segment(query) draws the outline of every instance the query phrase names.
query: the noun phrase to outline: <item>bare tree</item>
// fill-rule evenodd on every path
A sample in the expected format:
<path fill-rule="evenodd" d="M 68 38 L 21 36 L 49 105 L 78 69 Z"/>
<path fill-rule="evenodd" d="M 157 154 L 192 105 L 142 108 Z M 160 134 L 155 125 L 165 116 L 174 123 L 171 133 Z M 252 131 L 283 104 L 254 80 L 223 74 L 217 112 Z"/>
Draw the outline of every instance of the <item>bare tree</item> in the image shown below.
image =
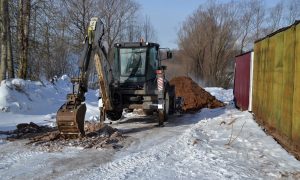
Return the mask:
<path fill-rule="evenodd" d="M 137 12 L 139 6 L 135 1 L 131 0 L 109 0 L 111 1 L 104 0 L 100 0 L 98 4 L 98 10 L 100 13 L 100 17 L 103 18 L 106 32 L 105 39 L 107 41 L 109 49 L 108 50 L 108 57 L 111 61 L 112 60 L 113 54 L 112 48 L 113 48 L 114 43 L 121 40 L 123 34 L 125 30 L 126 32 L 126 23 L 130 22 Z"/>
<path fill-rule="evenodd" d="M 145 18 L 145 20 L 144 20 L 142 28 L 143 32 L 143 36 L 145 39 L 145 41 L 155 41 L 156 37 L 155 35 L 155 31 L 153 25 L 151 24 L 150 17 L 146 15 Z"/>
<path fill-rule="evenodd" d="M 7 29 L 8 23 L 7 25 L 8 11 L 8 1 L 6 0 L 1 0 L 0 3 L 1 23 L 0 25 L 1 33 L 1 60 L 0 77 L 0 81 L 6 79 L 7 63 Z"/>
<path fill-rule="evenodd" d="M 297 21 L 297 18 L 300 18 L 300 1 L 298 0 L 289 0 L 285 1 L 287 8 L 286 19 L 285 17 L 287 24 L 291 24 L 295 22 L 296 19 Z"/>
<path fill-rule="evenodd" d="M 142 29 L 140 24 L 137 18 L 135 17 L 131 17 L 126 24 L 126 32 L 125 30 L 124 34 L 122 38 L 121 37 L 122 41 L 126 41 L 133 42 L 138 41 L 142 36 L 142 32 L 141 28 Z"/>
<path fill-rule="evenodd" d="M 8 58 L 10 55 L 11 52 L 11 61 L 8 60 L 8 76 L 9 78 L 13 78 L 16 76 L 16 72 L 18 67 L 19 60 L 18 62 L 19 57 L 18 50 L 18 43 L 17 30 L 18 12 L 18 0 L 10 0 L 8 1 L 9 5 L 9 23 L 10 25 L 8 30 L 9 32 L 10 37 L 7 37 L 10 39 L 10 43 L 11 45 L 7 47 L 11 49 L 9 50 L 8 51 Z"/>
<path fill-rule="evenodd" d="M 68 20 L 70 23 L 68 29 L 70 33 L 74 37 L 74 41 L 73 46 L 74 46 L 76 51 L 80 50 L 82 47 L 82 43 L 85 37 L 87 31 L 87 27 L 90 20 L 93 16 L 97 15 L 97 13 L 101 10 L 96 8 L 96 1 L 94 0 L 62 0 L 63 4 L 67 11 L 66 13 Z"/>
<path fill-rule="evenodd" d="M 11 35 L 10 20 L 9 13 L 6 15 L 8 16 L 7 19 L 7 64 L 8 78 L 13 78 L 15 77 L 14 70 L 13 56 L 12 47 L 12 40 Z M 8 7 L 7 10 L 9 9 Z"/>
<path fill-rule="evenodd" d="M 125 41 L 134 42 L 138 41 L 142 38 L 146 41 L 156 41 L 156 39 L 157 39 L 155 30 L 150 20 L 150 17 L 146 15 L 144 19 L 142 19 L 142 20 L 134 16 L 133 16 L 127 21 L 125 25 L 126 31 L 122 33 L 121 38 L 121 40 Z"/>
<path fill-rule="evenodd" d="M 253 11 L 252 14 L 254 18 L 254 20 L 253 24 L 255 32 L 254 35 L 254 39 L 256 40 L 260 38 L 265 35 L 262 32 L 262 31 L 266 16 L 266 13 L 264 5 L 262 1 L 258 0 L 252 0 L 250 4 L 249 4 L 252 8 Z"/>
<path fill-rule="evenodd" d="M 280 27 L 283 15 L 283 2 L 279 2 L 273 7 L 266 11 L 266 7 L 264 6 L 263 2 L 256 0 L 245 0 L 245 1 L 237 3 L 238 14 L 237 18 L 238 24 L 238 36 L 240 36 L 238 41 L 240 45 L 240 54 L 252 48 L 254 41 L 274 31 Z M 268 14 L 265 12 L 269 12 Z"/>
<path fill-rule="evenodd" d="M 270 9 L 270 11 L 268 19 L 268 33 L 271 33 L 275 31 L 280 28 L 280 27 L 282 23 L 283 15 L 284 5 L 282 1 L 280 2 Z"/>
<path fill-rule="evenodd" d="M 74 40 L 72 40 L 73 34 L 69 32 L 70 23 L 67 12 L 62 1 L 50 0 L 45 1 L 43 0 L 33 0 L 31 3 L 31 12 L 30 29 L 29 40 L 30 44 L 29 49 L 29 60 L 28 73 L 27 77 L 34 80 L 39 80 L 42 78 L 51 78 L 55 75 L 59 76 L 67 73 L 73 74 L 72 64 L 70 59 L 71 53 L 71 48 L 73 44 Z"/>
<path fill-rule="evenodd" d="M 8 78 L 13 78 L 14 74 L 13 73 L 12 54 L 11 47 L 10 28 L 10 24 L 9 9 L 8 0 L 1 0 L 0 3 L 1 19 L 0 24 L 1 34 L 0 38 L 1 44 L 1 60 L 0 77 L 0 81 L 7 78 L 7 74 L 8 74 Z"/>
<path fill-rule="evenodd" d="M 232 3 L 224 4 L 217 4 L 213 2 L 204 6 L 200 6 L 196 12 L 186 20 L 179 32 L 179 46 L 187 57 L 193 59 L 193 64 L 192 64 L 194 75 L 198 81 L 203 81 L 205 86 L 220 86 L 227 87 L 232 77 L 232 72 L 230 67 L 237 50 L 235 43 L 237 40 L 236 28 L 235 24 L 237 23 L 235 18 L 237 13 Z"/>
<path fill-rule="evenodd" d="M 250 36 L 253 31 L 253 29 L 254 19 L 252 6 L 250 5 L 251 1 L 244 1 L 239 4 L 240 16 L 239 22 L 238 24 L 240 32 L 240 38 L 241 36 L 240 43 L 240 53 L 243 53 L 250 42 L 252 42 L 252 39 L 250 39 Z"/>
<path fill-rule="evenodd" d="M 283 1 L 279 2 L 269 9 L 265 6 L 264 1 L 254 0 L 246 0 L 242 2 L 233 1 L 229 3 L 220 3 L 216 1 L 210 1 L 208 4 L 200 6 L 196 12 L 189 16 L 182 26 L 178 34 L 178 45 L 183 56 L 187 60 L 191 59 L 193 63 L 190 68 L 193 75 L 198 81 L 203 80 L 204 85 L 218 85 L 227 86 L 232 76 L 233 60 L 235 55 L 242 53 L 252 48 L 255 41 L 286 25 L 292 24 L 296 19 L 300 17 L 300 2 L 295 0 Z"/>
<path fill-rule="evenodd" d="M 134 0 L 22 0 L 7 0 L 9 5 L 9 18 L 6 38 L 7 45 L 0 44 L 8 50 L 0 52 L 2 57 L 7 56 L 6 61 L 1 61 L 0 65 L 7 70 L 5 76 L 14 77 L 14 69 L 18 71 L 18 76 L 22 78 L 39 79 L 43 76 L 47 78 L 65 73 L 75 74 L 78 69 L 76 65 L 82 48 L 82 42 L 85 36 L 87 26 L 91 17 L 98 16 L 104 21 L 106 33 L 105 38 L 109 46 L 108 52 L 109 60 L 113 59 L 113 44 L 122 41 L 136 41 L 142 37 L 147 41 L 155 41 L 157 37 L 149 16 L 144 16 L 139 9 L 139 3 Z M 246 0 L 241 3 L 235 1 L 228 3 L 221 3 L 217 1 L 210 1 L 198 8 L 182 25 L 178 34 L 178 43 L 180 48 L 177 58 L 187 58 L 181 63 L 186 63 L 185 67 L 188 76 L 194 76 L 198 81 L 202 80 L 206 85 L 225 84 L 230 80 L 232 59 L 236 54 L 251 49 L 255 40 L 286 25 L 293 23 L 299 16 L 300 3 L 296 0 L 281 1 L 267 10 L 265 3 L 258 0 Z"/>
<path fill-rule="evenodd" d="M 31 0 L 19 0 L 18 28 L 18 34 L 19 54 L 19 65 L 18 74 L 19 78 L 21 78 L 26 79 L 27 77 L 28 59 L 29 49 L 29 32 L 30 18 L 31 4 Z"/>
<path fill-rule="evenodd" d="M 43 77 L 49 78 L 54 75 L 62 75 L 63 73 L 74 74 L 79 70 L 76 65 L 82 49 L 82 42 L 86 34 L 86 29 L 91 17 L 95 16 L 102 17 L 106 24 L 106 39 L 112 49 L 114 43 L 124 40 L 128 41 L 130 25 L 130 20 L 132 25 L 131 36 L 131 40 L 135 41 L 142 36 L 142 22 L 137 18 L 139 5 L 133 0 L 115 0 L 111 1 L 81 0 L 80 1 L 74 0 L 10 0 L 10 4 L 12 11 L 10 15 L 12 18 L 12 55 L 15 55 L 17 62 L 15 65 L 18 69 L 17 71 L 20 78 L 28 78 L 37 80 Z M 110 51 L 110 59 L 112 59 L 112 54 Z"/>

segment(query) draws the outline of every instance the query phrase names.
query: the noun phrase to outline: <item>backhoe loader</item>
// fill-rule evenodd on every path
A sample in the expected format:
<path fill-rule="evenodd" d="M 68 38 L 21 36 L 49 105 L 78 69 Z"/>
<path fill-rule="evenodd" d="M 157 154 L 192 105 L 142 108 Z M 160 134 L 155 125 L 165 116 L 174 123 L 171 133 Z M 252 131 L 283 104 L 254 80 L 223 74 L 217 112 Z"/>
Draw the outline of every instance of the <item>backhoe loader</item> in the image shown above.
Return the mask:
<path fill-rule="evenodd" d="M 89 23 L 87 35 L 85 41 L 84 48 L 80 63 L 80 72 L 78 77 L 70 79 L 73 85 L 73 92 L 67 95 L 67 101 L 62 105 L 58 111 L 56 120 L 60 133 L 67 137 L 76 137 L 85 135 L 84 128 L 85 115 L 86 111 L 85 98 L 85 94 L 88 89 L 88 70 L 91 60 L 94 60 L 95 67 L 97 71 L 98 75 L 100 91 L 99 98 L 100 123 L 104 123 L 106 117 L 113 121 L 120 119 L 122 115 L 123 110 L 131 111 L 135 109 L 142 109 L 149 112 L 156 112 L 158 115 L 158 123 L 161 127 L 167 119 L 169 113 L 172 113 L 175 109 L 175 88 L 169 84 L 165 77 L 166 66 L 162 66 L 162 49 L 159 48 L 159 44 L 155 43 L 141 41 L 139 42 L 123 42 L 114 44 L 113 52 L 115 53 L 112 60 L 107 59 L 107 54 L 106 49 L 103 44 L 104 32 L 104 24 L 99 18 L 93 17 Z M 167 59 L 172 58 L 172 54 L 169 50 L 164 53 Z"/>

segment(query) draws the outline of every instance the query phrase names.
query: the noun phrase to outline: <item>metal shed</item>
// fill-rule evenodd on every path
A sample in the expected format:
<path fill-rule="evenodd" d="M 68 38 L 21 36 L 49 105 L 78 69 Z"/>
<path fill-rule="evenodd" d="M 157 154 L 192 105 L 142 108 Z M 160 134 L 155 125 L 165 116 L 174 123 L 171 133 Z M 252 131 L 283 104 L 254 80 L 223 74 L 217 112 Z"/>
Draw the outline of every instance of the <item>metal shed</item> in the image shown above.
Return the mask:
<path fill-rule="evenodd" d="M 235 60 L 235 64 L 234 85 L 234 98 L 236 106 L 240 108 L 241 110 L 245 110 L 252 111 L 252 98 L 253 68 L 253 59 L 254 55 L 253 51 L 250 51 L 237 56 L 236 56 Z"/>
<path fill-rule="evenodd" d="M 261 124 L 282 144 L 299 158 L 300 156 L 300 21 L 296 21 L 293 25 L 279 30 L 269 35 L 262 39 L 255 42 L 254 51 L 255 55 L 254 64 L 253 91 L 253 112 L 255 115 L 257 121 Z"/>

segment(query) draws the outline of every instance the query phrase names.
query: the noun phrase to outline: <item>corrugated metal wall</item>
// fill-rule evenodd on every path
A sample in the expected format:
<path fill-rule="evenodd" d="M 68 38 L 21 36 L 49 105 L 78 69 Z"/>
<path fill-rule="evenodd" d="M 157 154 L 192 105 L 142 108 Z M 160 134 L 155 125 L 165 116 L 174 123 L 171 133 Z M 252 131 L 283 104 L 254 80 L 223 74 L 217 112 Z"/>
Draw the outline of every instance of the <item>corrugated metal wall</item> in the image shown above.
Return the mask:
<path fill-rule="evenodd" d="M 293 116 L 292 123 L 292 138 L 300 150 L 300 25 L 299 23 L 296 27 L 296 40 L 297 38 L 295 45 L 295 60 L 294 67 L 295 65 L 294 80 L 294 92 L 293 107 L 293 111 L 292 118 Z"/>
<path fill-rule="evenodd" d="M 281 30 L 255 43 L 254 50 L 254 64 L 253 87 L 253 112 L 255 115 L 257 120 L 276 136 L 281 142 L 294 150 L 300 150 L 300 25 L 298 21 L 295 24 L 287 28 Z"/>
<path fill-rule="evenodd" d="M 235 66 L 234 85 L 234 94 L 236 106 L 237 106 L 242 110 L 248 110 L 249 108 L 249 103 L 250 83 L 250 73 L 251 67 L 250 69 L 251 63 L 251 52 L 248 52 L 235 57 Z"/>

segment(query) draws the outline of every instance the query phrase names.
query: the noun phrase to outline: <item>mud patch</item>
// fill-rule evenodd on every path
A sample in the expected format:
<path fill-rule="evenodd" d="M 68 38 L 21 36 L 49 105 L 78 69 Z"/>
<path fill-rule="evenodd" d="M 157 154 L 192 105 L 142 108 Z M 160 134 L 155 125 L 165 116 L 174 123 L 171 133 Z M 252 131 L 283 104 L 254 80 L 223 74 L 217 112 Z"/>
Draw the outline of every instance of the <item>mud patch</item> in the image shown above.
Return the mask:
<path fill-rule="evenodd" d="M 183 77 L 177 77 L 173 78 L 170 82 L 170 86 L 171 85 L 175 86 L 175 89 L 176 97 L 183 97 L 184 101 L 183 107 L 182 109 L 186 112 L 198 111 L 199 110 L 203 108 L 211 108 L 211 109 L 225 106 L 226 105 L 222 102 L 218 100 L 213 96 L 202 88 L 195 82 L 191 79 L 192 78 L 181 76 Z"/>
<path fill-rule="evenodd" d="M 52 132 L 57 131 L 57 128 L 55 128 L 48 126 L 40 126 L 32 122 L 28 123 L 22 123 L 17 125 L 15 130 L 9 131 L 1 131 L 0 134 L 8 135 L 7 136 L 7 140 L 11 141 L 23 139 L 27 139 L 35 137 L 43 134 Z"/>
<path fill-rule="evenodd" d="M 31 123 L 18 124 L 16 130 L 4 133 L 8 135 L 7 140 L 12 141 L 23 139 L 28 139 L 27 145 L 40 150 L 49 152 L 60 151 L 67 147 L 72 147 L 85 149 L 92 148 L 96 149 L 103 148 L 119 149 L 123 147 L 122 142 L 125 138 L 118 130 L 107 125 L 101 125 L 97 122 L 85 122 L 85 126 L 86 136 L 78 138 L 66 138 L 60 134 L 57 128 L 46 126 L 39 126 L 31 122 Z"/>

